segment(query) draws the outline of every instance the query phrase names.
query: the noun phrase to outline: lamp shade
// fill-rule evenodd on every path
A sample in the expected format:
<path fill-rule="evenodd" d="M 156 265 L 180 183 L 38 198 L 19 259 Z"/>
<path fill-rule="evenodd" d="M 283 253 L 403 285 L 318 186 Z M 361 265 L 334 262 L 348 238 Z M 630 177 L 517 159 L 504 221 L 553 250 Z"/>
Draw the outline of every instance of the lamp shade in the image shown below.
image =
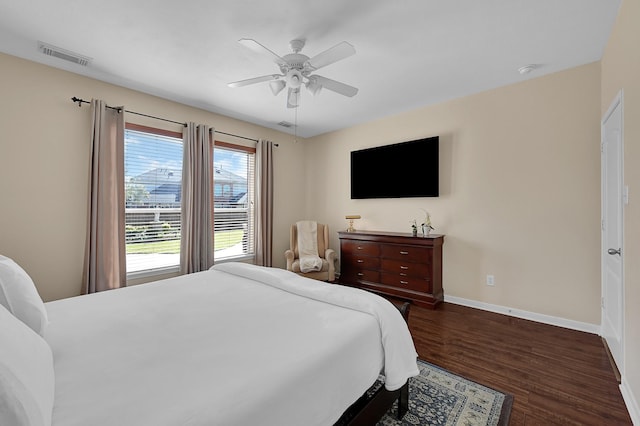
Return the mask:
<path fill-rule="evenodd" d="M 311 77 L 307 83 L 306 82 L 306 87 L 308 91 L 312 93 L 312 95 L 316 95 L 321 91 L 322 87 L 318 82 L 316 78 Z"/>
<path fill-rule="evenodd" d="M 353 221 L 357 219 L 361 219 L 361 216 L 359 215 L 347 215 L 346 214 L 345 219 L 349 220 L 349 225 L 347 231 L 348 232 L 354 232 L 356 231 L 353 225 Z"/>
<path fill-rule="evenodd" d="M 286 84 L 284 80 L 274 80 L 269 83 L 272 92 L 274 96 L 278 94 L 285 88 Z"/>

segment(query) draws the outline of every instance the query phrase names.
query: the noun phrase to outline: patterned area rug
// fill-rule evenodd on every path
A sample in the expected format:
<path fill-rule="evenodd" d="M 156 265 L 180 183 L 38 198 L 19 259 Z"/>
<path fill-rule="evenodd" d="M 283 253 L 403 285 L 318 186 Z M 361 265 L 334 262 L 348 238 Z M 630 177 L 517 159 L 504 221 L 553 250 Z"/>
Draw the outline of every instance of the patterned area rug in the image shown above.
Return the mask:
<path fill-rule="evenodd" d="M 469 426 L 482 425 L 500 426 L 508 424 L 513 399 L 511 395 L 505 394 L 463 378 L 426 362 L 418 360 L 420 375 L 409 380 L 409 410 L 401 421 L 396 418 L 396 405 L 383 417 L 378 426 L 444 425 L 448 426 L 459 425 Z"/>

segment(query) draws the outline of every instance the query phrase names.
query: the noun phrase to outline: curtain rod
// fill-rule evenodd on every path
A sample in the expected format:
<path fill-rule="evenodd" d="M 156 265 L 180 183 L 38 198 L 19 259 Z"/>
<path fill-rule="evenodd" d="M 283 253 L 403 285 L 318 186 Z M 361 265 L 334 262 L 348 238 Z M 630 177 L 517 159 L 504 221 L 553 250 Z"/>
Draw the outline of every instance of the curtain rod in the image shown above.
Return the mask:
<path fill-rule="evenodd" d="M 184 122 L 179 122 L 163 118 L 145 114 L 132 111 L 128 110 L 124 110 L 125 112 L 136 115 L 142 116 L 159 120 L 172 123 L 181 125 L 185 127 L 188 125 Z M 250 138 L 242 136 L 224 132 L 215 130 L 215 133 L 219 133 L 225 135 L 231 136 L 251 141 L 258 143 L 257 139 Z M 90 104 L 90 102 L 80 98 L 74 96 L 70 99 L 75 103 L 77 103 L 80 108 L 83 102 L 84 103 Z M 121 109 L 116 107 L 107 106 L 107 108 L 118 110 Z M 273 144 L 277 147 L 279 144 Z"/>

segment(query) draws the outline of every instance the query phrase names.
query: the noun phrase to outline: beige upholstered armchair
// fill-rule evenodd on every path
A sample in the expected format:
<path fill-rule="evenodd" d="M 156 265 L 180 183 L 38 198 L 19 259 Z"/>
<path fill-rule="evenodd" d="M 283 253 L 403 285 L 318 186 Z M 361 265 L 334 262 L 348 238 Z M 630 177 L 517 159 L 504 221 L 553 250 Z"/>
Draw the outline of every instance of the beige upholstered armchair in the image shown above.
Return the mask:
<path fill-rule="evenodd" d="M 292 225 L 290 231 L 290 249 L 285 251 L 286 265 L 286 269 L 294 272 L 305 277 L 332 282 L 335 281 L 335 268 L 336 254 L 334 250 L 329 248 L 329 230 L 328 225 L 317 223 L 317 235 L 318 255 L 322 261 L 322 266 L 320 271 L 309 272 L 305 273 L 301 272 L 298 245 L 298 229 L 295 223 Z"/>

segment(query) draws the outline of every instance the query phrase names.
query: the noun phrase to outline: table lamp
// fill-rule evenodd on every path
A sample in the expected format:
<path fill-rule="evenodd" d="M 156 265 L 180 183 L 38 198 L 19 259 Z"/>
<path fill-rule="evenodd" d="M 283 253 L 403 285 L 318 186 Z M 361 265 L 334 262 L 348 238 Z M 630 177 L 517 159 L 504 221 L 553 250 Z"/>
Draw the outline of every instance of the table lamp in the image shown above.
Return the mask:
<path fill-rule="evenodd" d="M 354 227 L 353 226 L 353 221 L 356 219 L 361 219 L 361 216 L 359 215 L 346 215 L 345 217 L 348 221 L 349 219 L 349 226 L 347 230 L 347 232 L 354 232 L 356 231 Z"/>

